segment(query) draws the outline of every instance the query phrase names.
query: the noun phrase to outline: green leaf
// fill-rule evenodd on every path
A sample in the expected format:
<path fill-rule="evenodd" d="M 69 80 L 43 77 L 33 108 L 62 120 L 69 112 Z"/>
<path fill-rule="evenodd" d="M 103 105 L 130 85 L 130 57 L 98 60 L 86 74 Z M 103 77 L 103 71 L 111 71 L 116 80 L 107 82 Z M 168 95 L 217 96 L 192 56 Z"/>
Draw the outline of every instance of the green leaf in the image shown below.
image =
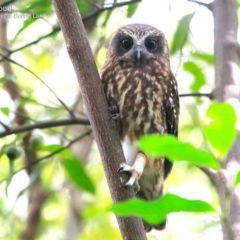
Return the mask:
<path fill-rule="evenodd" d="M 138 3 L 131 3 L 133 4 L 129 4 L 127 10 L 127 18 L 131 18 L 137 9 L 138 5 Z"/>
<path fill-rule="evenodd" d="M 180 20 L 174 35 L 172 44 L 170 50 L 171 54 L 173 54 L 177 52 L 179 50 L 181 50 L 186 41 L 187 41 L 188 37 L 190 23 L 195 13 L 191 13 L 191 14 L 186 15 Z"/>
<path fill-rule="evenodd" d="M 228 152 L 236 139 L 237 133 L 236 127 L 235 127 L 237 119 L 236 114 L 232 106 L 228 103 L 224 103 L 212 102 L 212 103 L 207 111 L 206 115 L 210 118 L 212 119 L 212 120 L 209 125 L 204 127 L 204 133 L 207 139 L 211 144 L 218 152 L 220 155 L 220 157 L 225 157 Z"/>
<path fill-rule="evenodd" d="M 195 58 L 203 61 L 210 65 L 213 65 L 214 63 L 214 58 L 213 54 L 206 53 L 202 52 L 195 52 L 191 54 L 193 55 L 191 56 L 195 57 Z"/>
<path fill-rule="evenodd" d="M 189 62 L 185 62 L 183 65 L 184 70 L 190 73 L 194 76 L 194 81 L 192 85 L 191 86 L 191 90 L 194 92 L 198 92 L 200 89 L 205 83 L 205 78 L 204 74 L 202 70 L 198 65 L 191 61 L 187 61 Z"/>
<path fill-rule="evenodd" d="M 65 170 L 70 180 L 78 187 L 90 193 L 94 194 L 95 192 L 95 187 L 92 181 L 87 174 L 84 168 L 84 167 L 79 159 L 72 157 L 73 158 L 68 158 L 64 159 L 62 163 Z"/>
<path fill-rule="evenodd" d="M 206 202 L 199 200 L 193 200 L 185 199 L 176 195 L 172 194 L 166 194 L 166 195 L 157 199 L 153 201 L 147 201 L 140 199 L 135 198 L 113 205 L 112 210 L 116 214 L 124 217 L 131 216 L 137 216 L 143 218 L 147 222 L 151 224 L 155 224 L 159 223 L 165 219 L 167 214 L 174 212 L 182 212 L 180 211 L 189 212 L 196 212 L 200 213 L 207 212 L 216 212 L 212 206 Z"/>
<path fill-rule="evenodd" d="M 239 170 L 236 176 L 235 182 L 234 186 L 235 184 L 235 186 L 239 184 L 240 182 L 240 172 Z"/>
<path fill-rule="evenodd" d="M 43 145 L 38 148 L 39 151 L 41 151 L 54 152 L 59 150 L 63 148 L 64 146 L 57 144 L 54 144 L 50 145 Z"/>
<path fill-rule="evenodd" d="M 145 152 L 154 157 L 159 157 L 163 156 L 167 157 L 170 161 L 180 161 L 185 160 L 193 164 L 205 167 L 209 167 L 214 169 L 218 169 L 220 168 L 219 164 L 215 158 L 211 153 L 207 152 L 201 150 L 196 148 L 189 143 L 179 141 L 177 138 L 171 135 L 147 135 L 142 137 L 139 143 L 139 147 Z"/>
<path fill-rule="evenodd" d="M 1 107 L 0 110 L 5 116 L 9 116 L 10 111 L 8 107 Z"/>

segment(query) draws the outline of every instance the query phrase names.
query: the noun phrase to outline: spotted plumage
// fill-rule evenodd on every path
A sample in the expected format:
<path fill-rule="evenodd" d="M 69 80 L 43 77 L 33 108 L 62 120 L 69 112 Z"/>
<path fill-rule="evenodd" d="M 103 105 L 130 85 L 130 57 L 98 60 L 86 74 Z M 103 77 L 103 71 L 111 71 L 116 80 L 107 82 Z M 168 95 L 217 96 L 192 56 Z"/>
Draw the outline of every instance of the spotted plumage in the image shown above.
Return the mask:
<path fill-rule="evenodd" d="M 115 121 L 118 128 L 127 164 L 121 164 L 119 172 L 128 171 L 131 176 L 129 180 L 124 186 L 135 186 L 138 196 L 144 199 L 151 200 L 157 198 L 162 195 L 164 180 L 170 172 L 173 164 L 163 157 L 155 159 L 138 150 L 137 145 L 137 141 L 145 134 L 172 134 L 177 136 L 178 128 L 179 102 L 177 88 L 177 83 L 170 69 L 169 56 L 167 43 L 162 32 L 151 26 L 143 24 L 130 24 L 119 28 L 113 36 L 109 45 L 106 61 L 101 72 L 101 78 L 108 103 Z M 145 223 L 145 228 L 147 232 L 153 228 L 160 229 L 165 228 L 165 222 L 155 226 L 150 226 Z"/>

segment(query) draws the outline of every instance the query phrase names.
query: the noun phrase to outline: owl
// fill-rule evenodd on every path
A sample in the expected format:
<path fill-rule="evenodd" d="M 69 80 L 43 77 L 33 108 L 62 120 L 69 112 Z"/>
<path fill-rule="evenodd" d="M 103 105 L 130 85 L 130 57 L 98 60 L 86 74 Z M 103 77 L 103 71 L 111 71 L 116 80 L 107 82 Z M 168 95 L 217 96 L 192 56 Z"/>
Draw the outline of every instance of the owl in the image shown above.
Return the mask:
<path fill-rule="evenodd" d="M 118 173 L 127 172 L 129 175 L 129 180 L 122 187 L 134 187 L 137 197 L 150 201 L 160 197 L 163 193 L 163 185 L 164 181 L 172 169 L 172 163 L 165 157 L 154 158 L 149 156 L 138 148 L 138 140 L 146 134 L 172 134 L 177 136 L 178 132 L 179 100 L 176 81 L 170 67 L 168 46 L 164 34 L 159 30 L 152 26 L 144 24 L 129 24 L 121 27 L 116 31 L 110 41 L 105 63 L 101 72 L 101 79 L 109 107 L 111 117 L 118 129 L 126 161 L 120 165 Z M 164 229 L 166 224 L 166 220 L 156 225 L 152 226 L 144 222 L 144 227 L 147 232 L 154 228 L 160 230 Z"/>

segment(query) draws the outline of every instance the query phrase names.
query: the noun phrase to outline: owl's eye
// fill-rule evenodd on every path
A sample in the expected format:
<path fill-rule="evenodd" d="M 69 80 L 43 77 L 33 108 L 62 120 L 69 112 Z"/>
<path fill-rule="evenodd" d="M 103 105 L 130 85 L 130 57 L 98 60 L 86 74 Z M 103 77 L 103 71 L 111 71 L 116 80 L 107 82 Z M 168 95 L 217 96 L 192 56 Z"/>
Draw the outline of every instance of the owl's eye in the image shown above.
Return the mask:
<path fill-rule="evenodd" d="M 148 49 L 146 50 L 153 51 L 157 49 L 157 44 L 156 40 L 152 39 L 146 39 L 145 43 L 145 47 Z"/>
<path fill-rule="evenodd" d="M 121 45 L 122 49 L 126 51 L 130 50 L 131 49 L 133 45 L 133 41 L 132 38 L 128 37 L 123 39 L 122 38 Z"/>

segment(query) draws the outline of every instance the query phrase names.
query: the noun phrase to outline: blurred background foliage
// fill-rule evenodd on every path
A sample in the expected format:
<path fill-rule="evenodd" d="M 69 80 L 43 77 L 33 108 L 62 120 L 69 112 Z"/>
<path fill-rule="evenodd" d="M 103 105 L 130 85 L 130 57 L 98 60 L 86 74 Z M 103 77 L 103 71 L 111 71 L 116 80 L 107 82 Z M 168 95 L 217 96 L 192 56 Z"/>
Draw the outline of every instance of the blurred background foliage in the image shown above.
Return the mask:
<path fill-rule="evenodd" d="M 23 132 L 2 137 L 0 143 L 0 239 L 8 240 L 19 239 L 28 239 L 29 227 L 37 227 L 35 239 L 72 239 L 91 240 L 95 239 L 116 240 L 121 239 L 114 215 L 108 211 L 111 201 L 99 155 L 88 126 L 74 125 L 31 130 L 31 132 Z M 1 23 L 7 22 L 7 42 L 1 41 L 0 97 L 0 132 L 6 132 L 11 128 L 16 128 L 20 125 L 28 125 L 43 121 L 53 122 L 60 119 L 87 118 L 78 87 L 77 81 L 63 41 L 51 1 L 29 0 L 21 1 L 13 0 L 11 1 L 1 1 L 1 6 L 9 7 L 9 12 L 1 12 Z M 206 112 L 211 103 L 209 94 L 214 87 L 213 22 L 211 12 L 205 7 L 183 0 L 167 0 L 163 1 L 153 0 L 116 1 L 108 0 L 77 0 L 99 71 L 103 65 L 109 39 L 116 28 L 126 23 L 139 22 L 153 25 L 161 29 L 168 39 L 172 69 L 178 81 L 180 94 L 204 93 L 201 97 L 182 96 L 179 135 L 180 140 L 192 143 L 195 147 L 211 151 L 218 157 L 222 154 L 220 145 L 220 153 L 206 137 L 204 130 L 209 122 Z M 147 239 L 158 239 L 165 240 L 221 239 L 220 217 L 210 214 L 174 213 L 169 215 L 167 230 L 160 232 L 150 232 Z M 199 168 L 186 162 L 176 162 L 172 172 L 165 184 L 165 191 L 187 198 L 203 200 L 213 205 L 215 209 L 219 210 L 219 201 L 211 182 Z M 31 219 L 31 209 L 39 210 L 40 219 Z M 40 206 L 28 205 L 30 198 L 30 204 L 43 198 Z M 10 61 L 11 71 L 3 64 Z M 39 187 L 42 194 L 34 195 Z M 4 34 L 3 27 L 0 33 Z"/>

